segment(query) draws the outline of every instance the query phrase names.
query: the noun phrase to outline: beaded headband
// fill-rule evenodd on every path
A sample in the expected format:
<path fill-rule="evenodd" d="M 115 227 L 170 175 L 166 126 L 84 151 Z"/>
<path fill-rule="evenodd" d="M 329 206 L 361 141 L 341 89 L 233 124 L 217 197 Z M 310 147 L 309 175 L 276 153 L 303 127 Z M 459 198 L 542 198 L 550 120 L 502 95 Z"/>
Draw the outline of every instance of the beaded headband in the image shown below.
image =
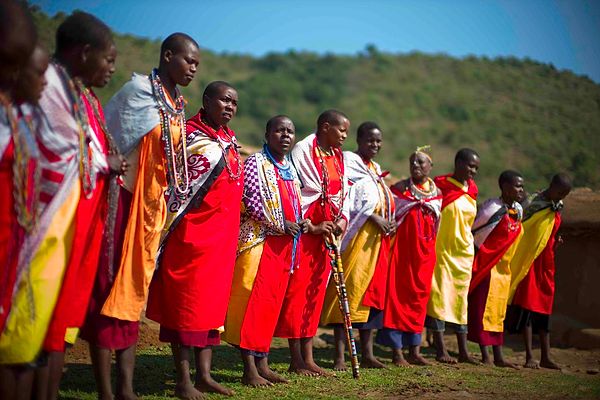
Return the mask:
<path fill-rule="evenodd" d="M 429 153 L 431 149 L 431 146 L 429 145 L 425 145 L 423 146 L 417 146 L 416 150 L 412 153 L 414 154 L 418 154 L 419 153 L 424 155 L 428 158 L 431 163 L 433 163 L 433 161 L 431 156 Z"/>

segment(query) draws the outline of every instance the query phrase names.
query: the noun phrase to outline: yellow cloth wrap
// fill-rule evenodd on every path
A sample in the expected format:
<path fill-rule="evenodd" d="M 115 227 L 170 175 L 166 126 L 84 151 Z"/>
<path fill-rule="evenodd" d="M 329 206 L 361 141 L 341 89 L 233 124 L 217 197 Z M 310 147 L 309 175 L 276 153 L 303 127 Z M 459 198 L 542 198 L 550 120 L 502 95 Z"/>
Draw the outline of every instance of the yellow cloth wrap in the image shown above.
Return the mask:
<path fill-rule="evenodd" d="M 23 272 L 23 276 L 19 283 L 18 287 L 5 328 L 0 337 L 0 364 L 21 364 L 33 362 L 40 353 L 59 293 L 66 266 L 71 250 L 74 226 L 73 222 L 80 196 L 80 184 L 77 180 L 70 193 L 54 216 L 44 237 L 27 270 Z"/>
<path fill-rule="evenodd" d="M 511 303 L 519 283 L 525 278 L 529 270 L 535 259 L 539 256 L 546 246 L 553 230 L 555 219 L 555 212 L 548 208 L 536 213 L 527 220 L 523 222 L 523 228 L 524 234 L 510 263 L 511 273 L 511 281 L 509 293 L 509 304 Z"/>
<path fill-rule="evenodd" d="M 70 344 L 74 344 L 77 340 L 79 333 L 79 328 L 73 327 L 69 328 L 67 328 L 65 335 L 65 342 Z"/>
<path fill-rule="evenodd" d="M 264 246 L 264 241 L 257 245 L 246 250 L 239 254 L 236 260 L 229 304 L 225 324 L 225 330 L 221 338 L 230 344 L 239 345 L 242 325 L 247 306 L 258 270 Z"/>
<path fill-rule="evenodd" d="M 345 283 L 347 291 L 352 322 L 368 322 L 370 307 L 362 305 L 363 298 L 373 276 L 381 245 L 381 230 L 374 222 L 369 219 L 357 233 L 341 255 L 345 278 Z M 321 324 L 339 323 L 343 322 L 338 303 L 338 297 L 334 281 L 330 279 L 327 289 L 321 319 Z"/>
<path fill-rule="evenodd" d="M 523 229 L 519 235 L 494 268 L 490 272 L 491 274 L 489 288 L 483 318 L 483 329 L 490 332 L 503 332 L 504 322 L 506 311 L 511 280 L 511 274 L 510 263 L 517 249 L 519 242 L 523 236 Z"/>
<path fill-rule="evenodd" d="M 471 228 L 475 218 L 477 209 L 475 200 L 469 196 L 465 194 L 447 206 L 442 210 L 440 226 L 436 241 L 436 254 L 437 260 L 433 275 L 430 299 L 428 305 L 427 315 L 444 321 L 463 325 L 467 324 L 467 299 L 472 270 L 472 265 L 474 257 L 474 243 Z"/>

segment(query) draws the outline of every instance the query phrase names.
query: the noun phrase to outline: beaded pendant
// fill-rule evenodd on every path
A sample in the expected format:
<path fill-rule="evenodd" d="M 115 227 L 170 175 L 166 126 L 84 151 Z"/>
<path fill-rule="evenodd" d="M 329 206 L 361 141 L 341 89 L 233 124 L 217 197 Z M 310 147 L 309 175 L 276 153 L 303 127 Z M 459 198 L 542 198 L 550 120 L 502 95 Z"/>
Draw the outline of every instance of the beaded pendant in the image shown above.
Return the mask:
<path fill-rule="evenodd" d="M 178 195 L 184 195 L 189 192 L 190 184 L 188 172 L 188 162 L 185 111 L 184 109 L 185 103 L 183 97 L 177 88 L 175 88 L 177 96 L 175 100 L 175 107 L 172 107 L 168 100 L 159 76 L 157 69 L 153 69 L 150 78 L 153 90 L 153 95 L 158 104 L 162 139 L 167 162 L 167 172 L 168 190 Z M 171 129 L 172 124 L 176 125 L 180 129 L 181 135 L 181 140 L 176 150 Z"/>

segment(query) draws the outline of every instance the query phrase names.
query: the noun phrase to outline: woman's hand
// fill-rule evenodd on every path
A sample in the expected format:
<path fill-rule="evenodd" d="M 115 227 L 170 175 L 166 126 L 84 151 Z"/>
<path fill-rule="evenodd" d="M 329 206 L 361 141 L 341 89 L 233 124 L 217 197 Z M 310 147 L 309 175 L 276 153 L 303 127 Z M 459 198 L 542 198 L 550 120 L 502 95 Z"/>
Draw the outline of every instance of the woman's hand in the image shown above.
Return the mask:
<path fill-rule="evenodd" d="M 373 214 L 368 218 L 372 221 L 380 228 L 385 235 L 390 235 L 394 233 L 395 233 L 396 227 L 396 226 L 395 222 L 390 221 L 376 214 Z"/>
<path fill-rule="evenodd" d="M 129 166 L 126 160 L 122 155 L 116 154 L 108 154 L 108 161 L 109 167 L 111 171 L 120 175 L 124 174 L 128 170 Z"/>
<path fill-rule="evenodd" d="M 286 219 L 284 223 L 285 227 L 285 233 L 294 237 L 295 237 L 299 234 L 302 229 L 298 222 L 297 223 L 287 220 Z"/>

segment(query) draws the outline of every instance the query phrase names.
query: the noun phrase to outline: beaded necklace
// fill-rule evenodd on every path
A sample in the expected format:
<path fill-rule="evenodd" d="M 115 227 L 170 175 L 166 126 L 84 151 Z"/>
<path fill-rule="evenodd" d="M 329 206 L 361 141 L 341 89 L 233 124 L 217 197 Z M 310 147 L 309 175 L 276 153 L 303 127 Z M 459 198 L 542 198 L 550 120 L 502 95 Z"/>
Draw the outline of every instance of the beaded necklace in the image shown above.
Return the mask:
<path fill-rule="evenodd" d="M 65 67 L 56 60 L 52 60 L 55 66 L 66 90 L 67 94 L 70 98 L 72 106 L 72 114 L 78 126 L 79 144 L 79 171 L 82 183 L 84 194 L 86 198 L 90 198 L 93 190 L 92 161 L 89 152 L 88 139 L 87 134 L 89 126 L 89 122 L 75 83 L 71 78 Z"/>
<path fill-rule="evenodd" d="M 188 173 L 188 162 L 185 111 L 184 112 L 185 103 L 184 99 L 177 88 L 175 88 L 177 97 L 175 100 L 175 107 L 171 106 L 159 77 L 157 69 L 153 69 L 150 76 L 154 97 L 158 104 L 161 129 L 161 135 L 167 160 L 167 178 L 170 191 L 174 191 L 178 194 L 184 194 L 188 193 L 190 185 L 190 181 Z M 177 125 L 180 129 L 181 133 L 181 141 L 177 150 L 175 148 L 171 128 L 171 121 L 176 121 Z"/>
<path fill-rule="evenodd" d="M 216 141 L 221 150 L 225 163 L 225 167 L 228 173 L 230 180 L 236 181 L 240 178 L 243 171 L 241 164 L 242 164 L 237 142 L 235 136 L 231 135 L 227 127 L 223 126 L 218 130 L 213 129 L 206 120 L 205 113 L 202 113 L 201 119 L 207 129 L 213 132 L 205 132 Z M 236 167 L 236 171 L 234 173 L 227 154 L 228 147 L 225 146 L 219 136 L 218 131 L 220 130 L 226 135 L 225 141 L 231 144 L 232 149 L 233 148 Z"/>
<path fill-rule="evenodd" d="M 270 151 L 266 143 L 263 147 L 264 151 L 268 158 L 271 162 L 277 169 L 280 175 L 283 180 L 291 181 L 295 179 L 294 178 L 291 168 L 291 163 L 287 162 L 285 156 L 281 163 L 276 160 Z"/>
<path fill-rule="evenodd" d="M 435 184 L 432 179 L 428 177 L 427 181 L 429 184 L 429 190 L 427 191 L 422 189 L 409 177 L 409 187 L 408 189 L 412 197 L 419 201 L 420 204 L 419 209 L 420 211 L 417 215 L 419 219 L 424 218 L 426 214 L 432 215 L 430 214 L 432 213 L 427 211 L 429 210 L 423 206 L 427 198 L 434 196 L 437 192 L 437 188 Z M 418 227 L 418 236 L 426 241 L 432 241 L 435 237 L 435 232 L 433 232 L 429 235 L 424 234 L 421 227 L 423 225 L 419 220 Z"/>
<path fill-rule="evenodd" d="M 13 170 L 13 191 L 14 205 L 19 225 L 27 232 L 31 232 L 36 225 L 39 208 L 39 186 L 41 175 L 41 171 L 37 163 L 34 163 L 34 167 L 32 180 L 30 180 L 29 170 L 30 162 L 38 157 L 38 152 L 35 139 L 35 130 L 30 120 L 23 116 L 23 120 L 27 129 L 19 130 L 19 126 L 11 104 L 6 97 L 0 94 L 0 103 L 5 109 L 10 127 L 11 135 L 13 142 L 14 155 Z M 29 192 L 31 187 L 34 192 Z"/>
<path fill-rule="evenodd" d="M 510 205 L 503 202 L 502 197 L 501 200 L 503 205 L 506 209 L 509 217 L 508 222 L 508 231 L 514 231 L 518 229 L 520 221 L 522 220 L 522 216 L 514 202 Z"/>
<path fill-rule="evenodd" d="M 297 193 L 294 189 L 294 182 L 293 184 L 294 176 L 291 167 L 291 163 L 287 162 L 286 164 L 277 162 L 270 151 L 266 143 L 263 147 L 265 153 L 270 162 L 274 165 L 283 181 L 285 181 L 283 185 L 289 196 L 294 212 L 295 222 L 299 222 L 301 220 L 300 205 L 299 199 Z M 297 250 L 299 239 L 302 233 L 301 229 L 293 238 L 292 252 L 290 274 L 294 273 L 297 256 Z M 284 162 L 286 161 L 284 157 Z"/>
<path fill-rule="evenodd" d="M 427 177 L 427 181 L 429 184 L 429 191 L 421 189 L 418 185 L 413 182 L 412 177 L 409 180 L 410 183 L 409 190 L 412 196 L 416 199 L 421 200 L 425 198 L 430 197 L 436 193 L 437 189 L 432 179 Z"/>
<path fill-rule="evenodd" d="M 333 148 L 328 151 L 324 149 L 319 145 L 317 140 L 315 139 L 317 146 L 315 150 L 321 167 L 321 206 L 325 206 L 326 203 L 329 208 L 330 214 L 332 216 L 334 222 L 341 217 L 344 201 L 343 191 L 344 185 L 342 172 Z M 325 161 L 324 156 L 332 156 L 333 158 L 335 168 L 341 181 L 341 189 L 342 193 L 340 196 L 340 200 L 337 214 L 333 212 L 332 205 L 333 201 L 329 201 L 330 199 L 328 194 L 330 185 L 328 169 Z"/>
<path fill-rule="evenodd" d="M 392 202 L 389 190 L 385 184 L 382 177 L 377 173 L 374 165 L 372 160 L 365 160 L 361 155 L 361 158 L 371 179 L 375 182 L 379 189 L 378 191 L 378 195 L 380 202 L 385 204 L 385 210 L 382 206 L 381 216 L 385 218 L 389 221 L 393 221 L 393 217 Z M 382 202 L 382 200 L 382 194 L 384 198 Z"/>
<path fill-rule="evenodd" d="M 91 90 L 83 85 L 80 79 L 74 79 L 76 85 L 79 91 L 85 98 L 89 104 L 90 104 L 96 120 L 107 139 L 109 147 L 109 154 L 120 155 L 120 152 L 112 135 L 109 131 L 106 124 L 105 120 L 101 116 L 99 111 L 99 107 L 98 100 L 91 94 Z"/>

